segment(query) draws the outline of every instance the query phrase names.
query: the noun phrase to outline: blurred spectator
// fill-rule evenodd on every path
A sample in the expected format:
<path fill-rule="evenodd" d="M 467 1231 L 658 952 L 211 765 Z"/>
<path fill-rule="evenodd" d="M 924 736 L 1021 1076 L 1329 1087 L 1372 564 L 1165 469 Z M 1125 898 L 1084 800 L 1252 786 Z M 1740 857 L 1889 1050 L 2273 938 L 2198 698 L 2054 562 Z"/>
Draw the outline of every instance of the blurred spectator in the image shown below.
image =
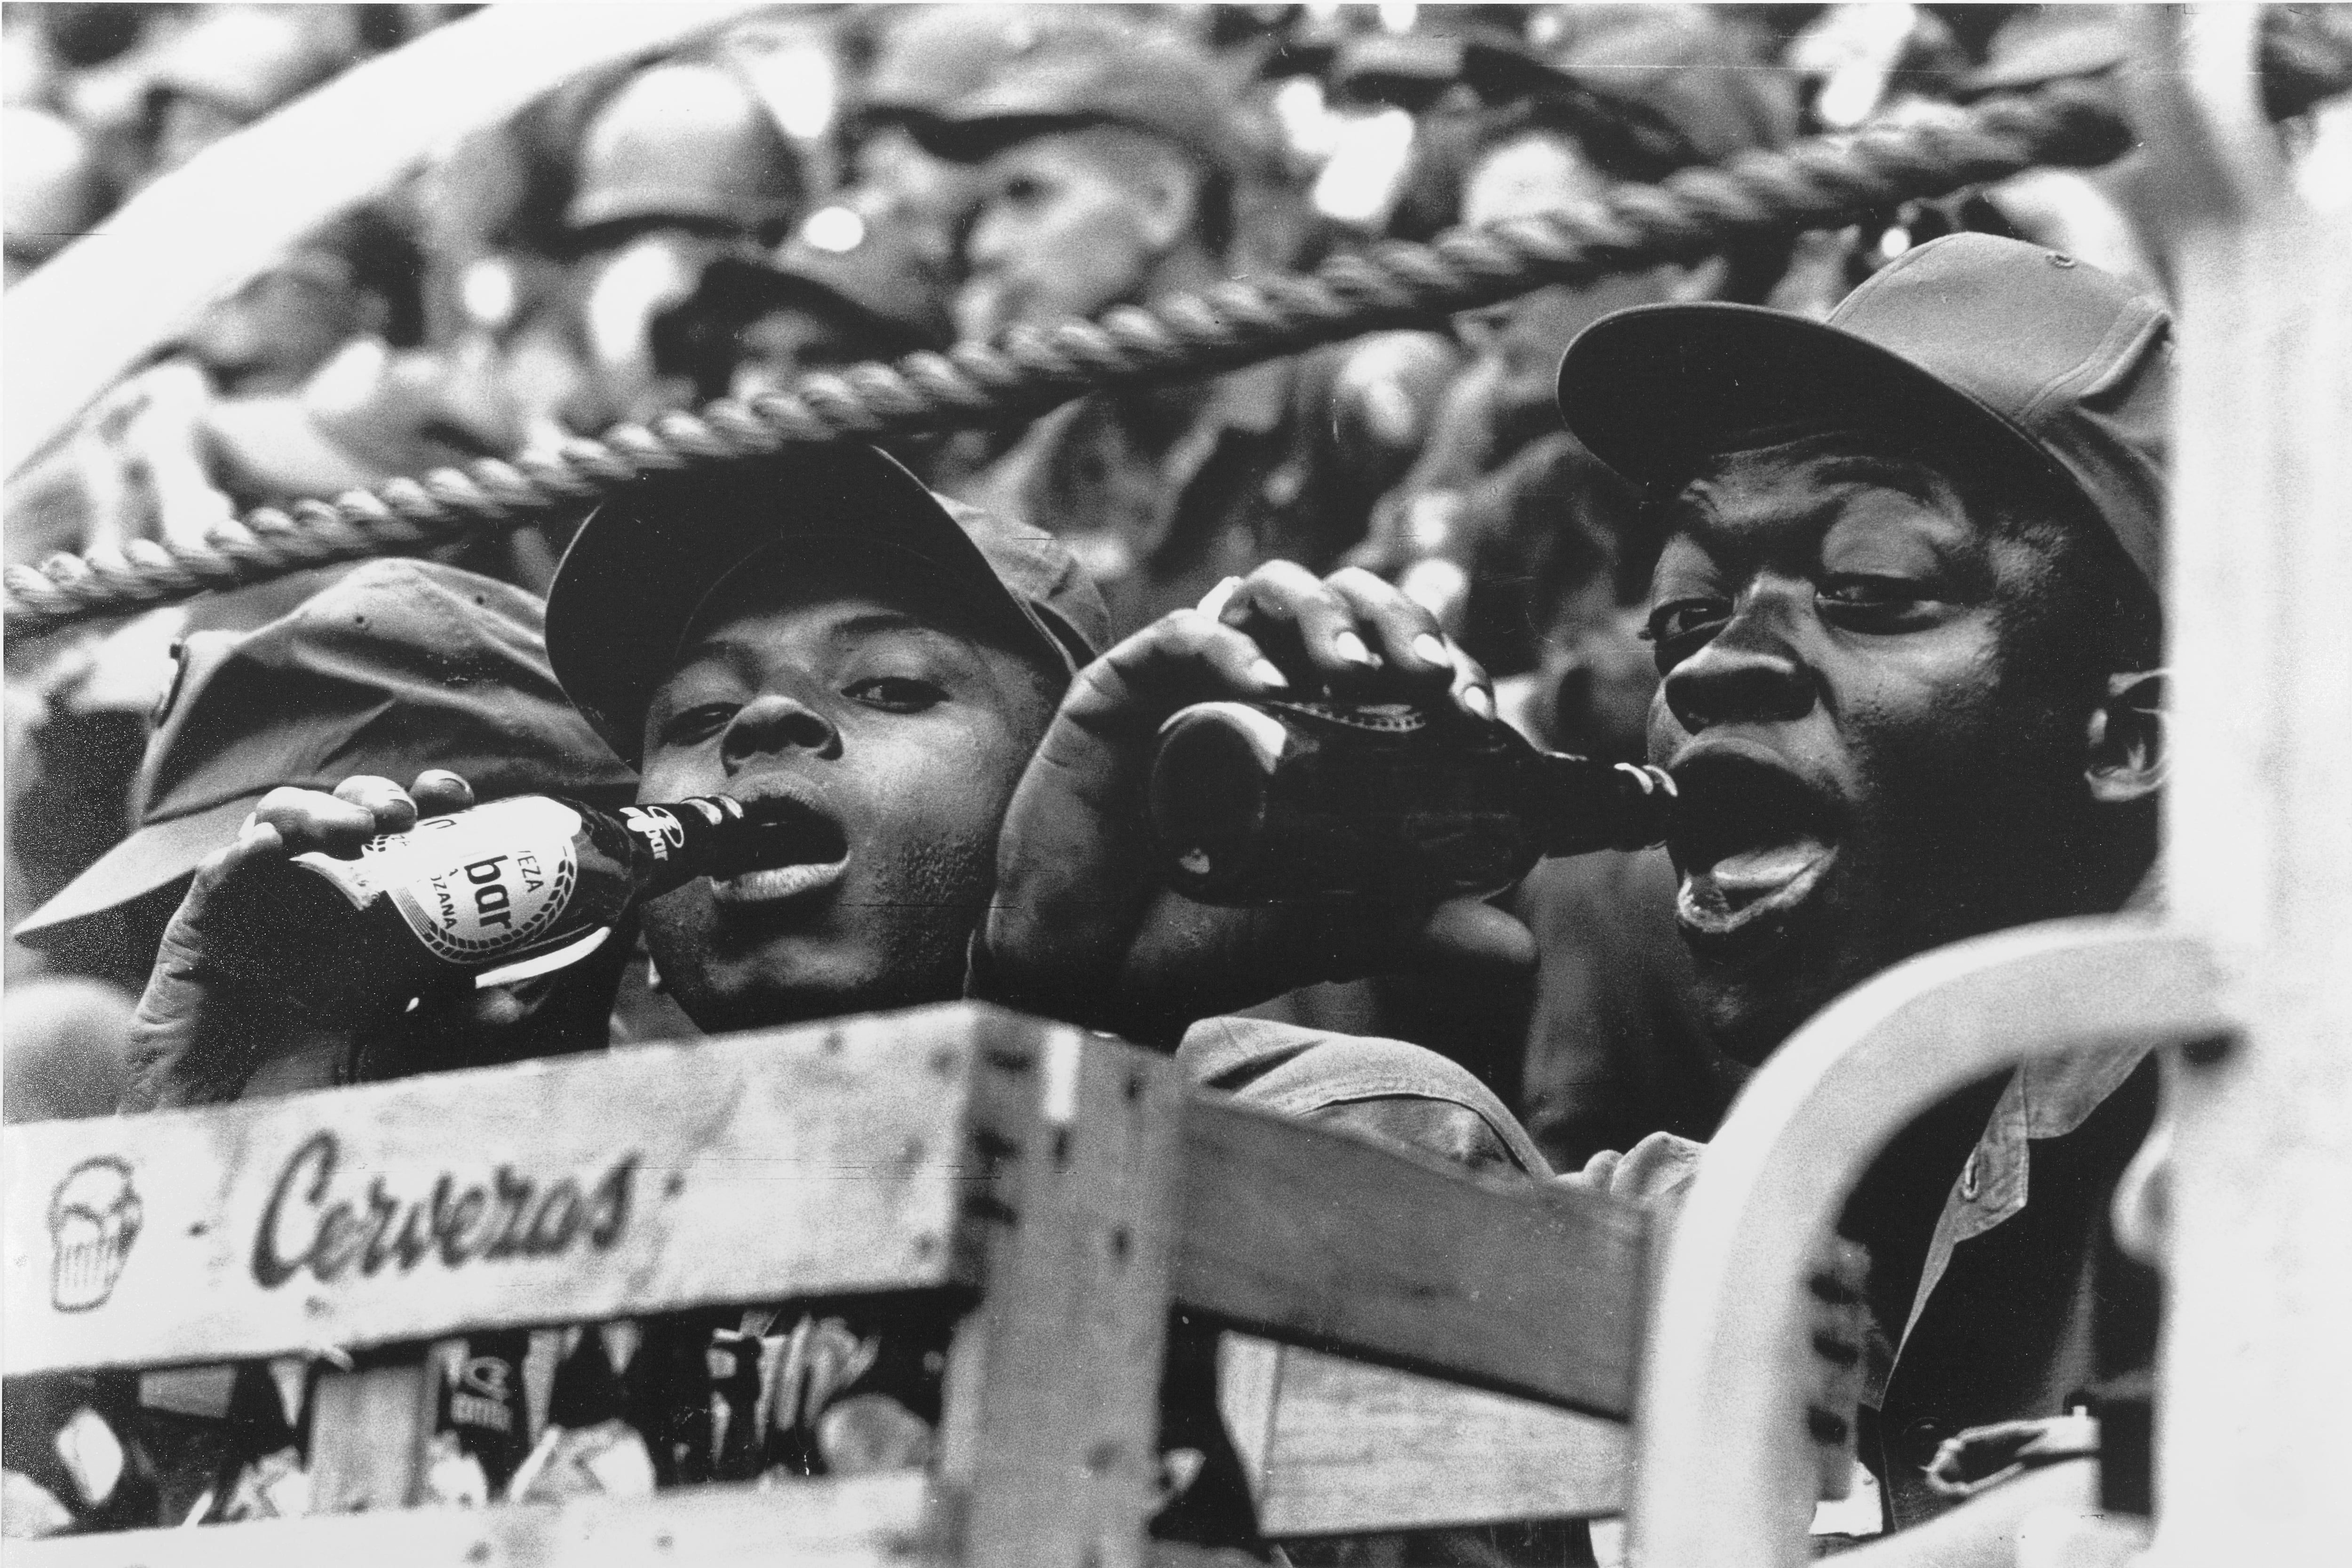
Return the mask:
<path fill-rule="evenodd" d="M 5 1081 L 0 1081 L 0 1106 L 8 1124 L 112 1115 L 129 1080 L 123 1053 L 135 1004 L 126 991 L 90 977 L 32 977 L 11 982 L 0 1007 L 0 1051 L 5 1051 Z"/>
<path fill-rule="evenodd" d="M 184 28 L 166 37 L 153 49 L 153 67 L 142 106 L 146 163 L 142 180 L 157 177 L 348 67 L 362 52 L 356 7 L 329 5 L 234 5 L 201 6 Z"/>
<path fill-rule="evenodd" d="M 651 339 L 654 317 L 690 297 L 710 261 L 774 243 L 792 220 L 803 195 L 798 158 L 761 97 L 738 71 L 717 60 L 673 59 L 650 66 L 625 81 L 589 120 L 579 143 L 573 193 L 564 214 L 566 249 L 572 260 L 570 323 L 593 376 L 589 406 L 566 410 L 570 428 L 585 433 L 686 404 L 694 394 L 690 382 L 656 366 Z"/>
<path fill-rule="evenodd" d="M 0 138 L 5 138 L 7 152 L 0 193 L 0 235 L 5 235 L 5 285 L 12 285 L 23 275 L 88 231 L 107 210 L 107 195 L 94 155 L 84 134 L 66 120 L 39 109 L 11 107 L 0 110 Z"/>
<path fill-rule="evenodd" d="M 835 203 L 857 217 L 861 241 L 894 275 L 889 290 L 908 317 L 952 340 L 954 296 L 962 280 L 961 245 L 982 191 L 982 171 L 972 159 L 954 153 L 957 107 L 1033 43 L 1039 25 L 1033 6 L 984 4 L 866 7 L 861 17 L 874 23 L 871 60 L 845 110 L 848 183 Z M 976 429 L 892 447 L 936 486 L 958 486 L 999 457 L 1019 433 L 1010 429 Z"/>
<path fill-rule="evenodd" d="M 420 288 L 423 257 L 413 239 L 388 214 L 378 208 L 362 208 L 311 232 L 278 262 L 205 315 L 180 345 L 203 365 L 216 390 L 235 397 L 292 392 L 353 337 L 374 337 L 403 347 L 418 343 L 422 332 Z"/>
<path fill-rule="evenodd" d="M 881 192 L 863 188 L 816 212 L 793 238 L 762 260 L 724 256 L 709 265 L 691 298 L 656 318 L 652 330 L 655 359 L 665 370 L 690 377 L 697 402 L 730 395 L 741 399 L 787 390 L 803 374 L 948 347 L 951 338 L 944 257 L 923 253 L 921 229 L 905 223 L 866 223 L 866 214 L 887 204 Z M 937 436 L 907 436 L 887 443 L 892 453 L 924 473 L 940 441 Z"/>
<path fill-rule="evenodd" d="M 50 88 L 56 106 L 89 136 L 111 195 L 119 200 L 351 65 L 374 42 L 362 24 L 362 6 L 218 5 L 30 7 L 61 66 Z"/>
<path fill-rule="evenodd" d="M 1983 199 L 2000 223 L 1976 225 L 2009 233 L 2064 252 L 2157 291 L 2165 284 L 2159 269 L 2142 245 L 2124 205 L 2123 193 L 2147 164 L 2135 152 L 2095 170 L 2034 168 L 1988 188 Z M 2021 90 L 2060 78 L 2099 71 L 2119 64 L 2130 52 L 2126 23 L 2119 7 L 2108 5 L 2025 8 L 2003 24 L 1990 40 L 1987 59 L 1958 82 L 1958 97 L 1964 102 L 1998 92 Z M 1937 235 L 1923 231 L 1911 237 L 1919 244 Z"/>
<path fill-rule="evenodd" d="M 1360 419 L 1339 413 L 1341 389 L 1363 386 L 1345 371 L 1357 344 L 1259 365 L 1206 382 L 1090 396 L 1038 420 L 1004 457 L 966 488 L 972 501 L 1061 534 L 1104 590 L 1118 628 L 1129 631 L 1274 556 L 1325 570 L 1360 536 L 1369 502 L 1402 470 L 1423 434 L 1418 363 L 1451 359 L 1441 340 L 1421 336 L 1385 347 L 1399 372 L 1386 379 L 1404 394 Z M 980 338 L 1204 287 L 1229 275 L 1236 185 L 1265 177 L 1269 149 L 1248 138 L 1234 84 L 1195 46 L 1082 14 L 1038 21 L 1034 40 L 982 90 L 958 100 L 949 117 L 960 147 L 984 159 L 984 194 L 963 245 L 968 277 L 955 305 L 961 334 Z"/>
<path fill-rule="evenodd" d="M 1692 297 L 1760 299 L 1778 278 L 1786 253 L 1767 247 L 1689 267 L 1665 267 L 1578 287 L 1554 286 L 1465 318 L 1460 327 L 1476 359 L 1448 392 L 1434 434 L 1411 473 L 1375 509 L 1372 534 L 1357 559 L 1398 580 L 1498 674 L 1523 670 L 1538 661 L 1558 593 L 1541 609 L 1530 600 L 1562 524 L 1605 541 L 1620 531 L 1626 501 L 1598 465 L 1574 453 L 1553 414 L 1553 375 L 1568 342 L 1594 319 L 1623 307 Z M 1795 96 L 1787 80 L 1755 58 L 1744 34 L 1694 6 L 1612 9 L 1561 27 L 1547 58 L 1488 59 L 1489 93 L 1512 99 L 1486 116 L 1462 196 L 1461 219 L 1471 225 L 1593 206 L 1622 183 L 1654 181 L 1676 168 L 1784 141 L 1795 128 Z M 1616 573 L 1620 598 L 1643 591 L 1647 562 L 1622 562 L 1611 546 L 1589 557 L 1596 569 Z M 1593 481 L 1564 493 L 1556 486 L 1569 476 Z M 1529 486 L 1549 504 L 1521 503 Z"/>

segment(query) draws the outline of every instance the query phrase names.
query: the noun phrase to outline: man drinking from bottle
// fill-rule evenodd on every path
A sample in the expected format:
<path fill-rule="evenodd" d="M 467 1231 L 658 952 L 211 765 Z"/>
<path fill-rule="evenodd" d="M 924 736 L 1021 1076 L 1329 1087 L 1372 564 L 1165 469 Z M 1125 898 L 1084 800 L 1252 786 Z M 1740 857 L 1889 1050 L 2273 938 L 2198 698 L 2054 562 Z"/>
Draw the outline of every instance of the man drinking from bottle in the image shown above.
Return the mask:
<path fill-rule="evenodd" d="M 1987 235 L 1958 235 L 1920 247 L 1878 273 L 1825 323 L 1741 306 L 1655 306 L 1621 313 L 1589 329 L 1565 357 L 1560 403 L 1571 432 L 1640 487 L 1663 546 L 1648 622 L 1664 682 L 1651 713 L 1649 757 L 1679 782 L 1677 922 L 1696 964 L 1700 1007 L 1726 1049 L 1758 1061 L 1841 990 L 1931 946 L 2027 922 L 2125 908 L 2153 866 L 2163 755 L 2157 596 L 2170 322 L 2160 304 L 2072 257 Z M 2152 1350 L 2155 1285 L 2107 1237 L 2106 1199 L 2150 1121 L 2154 1068 L 2127 1050 L 2024 1068 L 1969 1091 L 1907 1129 L 1864 1179 L 1842 1228 L 1873 1254 L 1869 1302 L 1881 1333 L 1869 1359 L 1862 1451 L 1898 1528 L 1950 1505 L 1927 1476 L 1948 1437 L 1994 1422 L 2063 1416 L 2078 1395 Z M 1280 695 L 1286 674 L 1252 660 L 1283 638 L 1334 679 L 1371 673 L 1360 627 L 1376 625 L 1384 670 L 1428 700 L 1480 700 L 1480 676 L 1448 665 L 1433 627 L 1347 573 L 1318 586 L 1268 567 L 1215 615 L 1171 615 L 1085 673 L 1013 798 L 975 972 L 1020 1004 L 1150 1038 L 1303 980 L 1343 975 L 1368 949 L 1298 910 L 1212 911 L 1174 899 L 1141 874 L 1142 832 L 1129 807 L 1160 723 L 1184 701 Z M 1580 1178 L 1671 1207 L 1689 1181 L 1699 1146 L 1662 1134 L 1595 1160 Z M 1396 912 L 1392 930 L 1505 958 L 1527 934 L 1483 904 Z"/>
<path fill-rule="evenodd" d="M 999 831 L 1013 792 L 1073 678 L 1108 642 L 1101 599 L 1056 539 L 940 500 L 878 451 L 845 445 L 803 448 L 724 469 L 646 478 L 585 523 L 554 584 L 548 610 L 548 656 L 566 693 L 639 775 L 641 801 L 723 794 L 789 815 L 804 852 L 794 862 L 688 884 L 642 907 L 646 937 L 667 991 L 702 1028 L 733 1030 L 953 999 L 966 992 L 970 939 L 993 900 Z M 237 1062 L 221 1061 L 221 972 L 256 968 L 246 931 L 221 915 L 296 852 L 351 855 L 370 836 L 470 805 L 469 781 L 441 770 L 402 785 L 379 776 L 270 793 L 200 866 L 143 1007 L 142 1104 L 232 1097 L 245 1085 Z M 1316 1116 L 1473 1165 L 1543 1174 L 1542 1159 L 1504 1108 L 1462 1069 L 1407 1044 L 1321 1037 L 1250 1019 L 1205 1022 L 1194 1073 L 1283 1112 Z M 806 1335 L 839 1351 L 773 1444 L 752 1445 L 754 1459 L 841 1472 L 920 1461 L 936 1409 L 938 1334 L 826 1319 Z M 1351 676 L 1444 692 L 1455 680 L 1475 709 L 1484 682 L 1442 642 L 1413 649 L 1423 623 L 1393 590 L 1364 577 Z M 1322 583 L 1294 568 L 1253 590 L 1278 627 L 1294 599 L 1324 617 Z M 1285 661 L 1304 686 L 1324 662 L 1271 633 L 1228 673 Z M 291 999 L 320 989 L 316 976 L 281 971 L 273 988 Z M 1230 1509 L 1191 1532 L 1230 1536 L 1239 1531 Z M 1196 1423 L 1216 1419 L 1204 1395 L 1186 1406 Z M 1188 1496 L 1204 1509 L 1219 1487 L 1202 1480 Z"/>

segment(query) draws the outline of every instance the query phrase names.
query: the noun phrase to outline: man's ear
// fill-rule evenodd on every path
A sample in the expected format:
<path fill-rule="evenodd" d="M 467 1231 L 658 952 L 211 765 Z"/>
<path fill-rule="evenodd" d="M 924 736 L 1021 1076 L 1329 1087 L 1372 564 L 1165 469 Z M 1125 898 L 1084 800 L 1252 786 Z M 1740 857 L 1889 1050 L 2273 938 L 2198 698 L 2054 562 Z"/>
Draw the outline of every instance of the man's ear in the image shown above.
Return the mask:
<path fill-rule="evenodd" d="M 2107 678 L 2105 697 L 2087 719 L 2085 777 L 2095 801 L 2121 804 L 2149 798 L 2162 786 L 2167 765 L 2164 696 L 2164 671 L 2113 673 Z"/>
<path fill-rule="evenodd" d="M 1155 255 L 1167 253 L 1196 230 L 1203 177 L 1187 156 L 1176 150 L 1151 146 L 1128 162 L 1139 203 L 1142 233 L 1148 246 Z"/>

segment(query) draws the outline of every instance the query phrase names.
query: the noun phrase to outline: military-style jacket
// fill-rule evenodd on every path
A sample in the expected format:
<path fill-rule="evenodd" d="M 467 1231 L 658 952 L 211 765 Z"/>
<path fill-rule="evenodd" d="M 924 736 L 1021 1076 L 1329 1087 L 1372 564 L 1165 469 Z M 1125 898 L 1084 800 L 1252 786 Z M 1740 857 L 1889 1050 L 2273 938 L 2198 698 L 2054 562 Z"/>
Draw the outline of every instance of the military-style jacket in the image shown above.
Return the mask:
<path fill-rule="evenodd" d="M 1954 1506 L 1927 1485 L 1926 1470 L 1944 1440 L 1969 1427 L 2063 1415 L 2097 1385 L 2152 1362 L 2159 1302 L 2156 1275 L 2116 1249 L 2107 1217 L 2115 1187 L 2151 1127 L 2158 1099 L 2154 1060 L 2136 1046 L 2028 1063 L 2014 1071 L 1952 1184 L 1933 1233 L 1906 1320 L 1873 1347 L 1862 1426 L 1862 1458 L 1883 1489 L 1885 1527 L 1908 1527 Z M 1704 1145 L 1657 1133 L 1625 1153 L 1599 1155 L 1573 1179 L 1677 1211 Z"/>

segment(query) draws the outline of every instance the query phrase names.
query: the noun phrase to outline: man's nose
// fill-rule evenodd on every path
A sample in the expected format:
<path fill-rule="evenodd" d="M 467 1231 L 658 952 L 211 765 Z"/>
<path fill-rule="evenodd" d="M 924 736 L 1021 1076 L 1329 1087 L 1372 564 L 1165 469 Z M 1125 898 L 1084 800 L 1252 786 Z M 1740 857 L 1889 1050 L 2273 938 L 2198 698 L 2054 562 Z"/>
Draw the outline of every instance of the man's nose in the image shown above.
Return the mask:
<path fill-rule="evenodd" d="M 1004 263 L 1015 246 L 1018 232 L 1017 225 L 1008 221 L 1004 209 L 995 201 L 986 201 L 971 213 L 965 226 L 961 248 L 963 264 L 968 272 L 988 271 Z"/>
<path fill-rule="evenodd" d="M 1772 609 L 1752 605 L 1739 611 L 1711 642 L 1674 668 L 1663 680 L 1663 693 L 1668 708 L 1689 734 L 1728 723 L 1766 723 L 1801 718 L 1811 710 L 1817 697 L 1813 674 L 1791 644 Z"/>
<path fill-rule="evenodd" d="M 804 752 L 826 759 L 841 755 L 841 737 L 833 724 L 819 712 L 792 695 L 773 692 L 763 694 L 736 712 L 721 738 L 721 761 L 730 777 L 761 758 Z"/>

